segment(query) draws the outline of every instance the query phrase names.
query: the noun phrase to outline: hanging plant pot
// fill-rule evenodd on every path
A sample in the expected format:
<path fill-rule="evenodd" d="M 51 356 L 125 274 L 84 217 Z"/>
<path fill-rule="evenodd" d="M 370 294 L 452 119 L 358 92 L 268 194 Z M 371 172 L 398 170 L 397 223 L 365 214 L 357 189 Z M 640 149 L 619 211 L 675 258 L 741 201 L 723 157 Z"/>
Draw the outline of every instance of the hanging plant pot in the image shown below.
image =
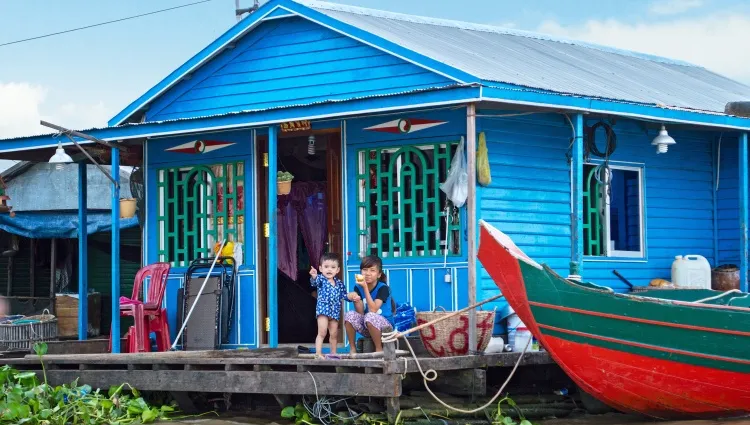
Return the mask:
<path fill-rule="evenodd" d="M 128 199 L 120 199 L 120 218 L 131 218 L 135 215 L 136 207 L 136 201 L 133 197 Z"/>
<path fill-rule="evenodd" d="M 287 195 L 290 193 L 291 189 L 291 181 L 277 181 L 277 194 L 280 195 Z"/>
<path fill-rule="evenodd" d="M 291 184 L 294 177 L 291 173 L 284 171 L 285 172 L 279 171 L 277 174 L 277 195 L 288 195 L 291 190 Z"/>

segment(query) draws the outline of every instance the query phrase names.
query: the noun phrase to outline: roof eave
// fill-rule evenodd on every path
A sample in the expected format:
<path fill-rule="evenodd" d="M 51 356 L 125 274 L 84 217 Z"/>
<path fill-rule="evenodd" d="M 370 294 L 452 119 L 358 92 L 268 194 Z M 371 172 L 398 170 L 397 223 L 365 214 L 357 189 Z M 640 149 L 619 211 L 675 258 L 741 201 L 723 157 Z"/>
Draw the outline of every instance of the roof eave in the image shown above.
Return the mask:
<path fill-rule="evenodd" d="M 655 122 L 687 124 L 731 130 L 750 131 L 750 118 L 737 117 L 717 112 L 692 110 L 660 105 L 643 104 L 621 100 L 596 98 L 578 95 L 557 93 L 516 86 L 489 83 L 482 86 L 481 100 L 491 102 L 516 105 L 542 107 L 565 110 L 573 112 L 581 112 L 607 114 Z"/>

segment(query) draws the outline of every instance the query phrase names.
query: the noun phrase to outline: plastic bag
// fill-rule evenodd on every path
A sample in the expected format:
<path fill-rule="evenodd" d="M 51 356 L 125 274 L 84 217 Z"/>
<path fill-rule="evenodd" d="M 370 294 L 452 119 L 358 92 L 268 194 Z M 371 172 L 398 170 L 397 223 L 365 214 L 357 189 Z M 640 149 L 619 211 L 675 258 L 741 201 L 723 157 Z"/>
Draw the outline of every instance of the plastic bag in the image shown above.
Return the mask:
<path fill-rule="evenodd" d="M 394 313 L 394 317 L 395 327 L 397 331 L 402 332 L 409 329 L 416 324 L 416 309 L 407 303 L 403 303 L 399 305 Z"/>
<path fill-rule="evenodd" d="M 462 136 L 458 147 L 451 162 L 451 165 L 446 181 L 440 184 L 440 189 L 444 192 L 455 207 L 459 208 L 463 206 L 468 196 L 468 184 L 467 163 L 464 150 L 465 146 L 464 138 Z"/>
<path fill-rule="evenodd" d="M 477 175 L 478 183 L 483 186 L 488 186 L 491 182 L 491 172 L 488 157 L 488 151 L 486 142 L 485 133 L 481 132 L 479 136 L 477 152 Z"/>

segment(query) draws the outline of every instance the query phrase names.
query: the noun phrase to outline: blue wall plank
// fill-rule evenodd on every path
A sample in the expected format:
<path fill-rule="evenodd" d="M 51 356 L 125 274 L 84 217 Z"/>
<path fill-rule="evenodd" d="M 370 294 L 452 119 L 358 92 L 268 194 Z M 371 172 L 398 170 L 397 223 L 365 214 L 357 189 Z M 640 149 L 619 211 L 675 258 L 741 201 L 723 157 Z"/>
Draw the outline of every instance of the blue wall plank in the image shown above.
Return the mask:
<path fill-rule="evenodd" d="M 302 18 L 294 17 L 266 22 L 241 39 L 234 48 L 225 50 L 200 69 L 188 80 L 183 81 L 159 97 L 145 114 L 148 121 L 190 117 L 310 103 L 319 101 L 342 100 L 369 94 L 389 94 L 420 88 L 449 85 L 451 80 L 392 56 Z"/>
<path fill-rule="evenodd" d="M 717 144 L 717 156 L 719 157 L 717 202 L 718 249 L 718 264 L 725 264 L 730 263 L 739 266 L 740 262 L 740 237 L 739 204 L 738 143 L 737 138 L 724 135 L 721 139 L 720 145 Z"/>

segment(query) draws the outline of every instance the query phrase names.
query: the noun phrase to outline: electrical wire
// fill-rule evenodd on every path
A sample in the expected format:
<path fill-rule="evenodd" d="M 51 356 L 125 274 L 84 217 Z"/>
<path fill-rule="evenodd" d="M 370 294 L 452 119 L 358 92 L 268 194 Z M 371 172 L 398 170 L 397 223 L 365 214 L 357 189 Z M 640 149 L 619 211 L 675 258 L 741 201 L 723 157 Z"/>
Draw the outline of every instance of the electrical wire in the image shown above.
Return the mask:
<path fill-rule="evenodd" d="M 0 44 L 0 47 L 17 44 L 40 39 L 87 29 L 134 19 L 160 13 L 196 5 L 213 1 L 215 0 L 202 0 L 191 3 L 177 6 L 132 16 L 89 25 L 70 29 L 23 39 L 13 41 Z"/>

